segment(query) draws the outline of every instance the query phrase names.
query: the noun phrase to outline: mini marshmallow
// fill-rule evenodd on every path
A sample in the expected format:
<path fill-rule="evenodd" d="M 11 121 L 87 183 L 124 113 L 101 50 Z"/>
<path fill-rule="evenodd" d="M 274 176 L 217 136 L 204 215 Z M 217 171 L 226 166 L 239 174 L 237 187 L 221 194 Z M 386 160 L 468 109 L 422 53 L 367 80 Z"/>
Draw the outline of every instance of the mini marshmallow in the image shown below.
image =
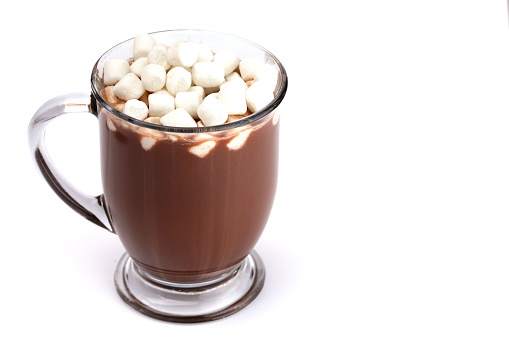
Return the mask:
<path fill-rule="evenodd" d="M 163 125 L 160 122 L 160 117 L 156 117 L 150 116 L 143 120 L 146 122 L 158 125 Z M 150 107 L 149 109 L 149 116 L 150 114 Z"/>
<path fill-rule="evenodd" d="M 232 72 L 226 76 L 225 79 L 227 81 L 228 81 L 232 80 L 236 78 L 240 78 L 240 74 L 237 72 Z"/>
<path fill-rule="evenodd" d="M 228 111 L 226 106 L 219 100 L 214 96 L 207 96 L 206 98 L 198 108 L 197 110 L 197 114 L 205 126 L 209 126 L 218 125 L 222 124 L 226 122 L 228 118 Z"/>
<path fill-rule="evenodd" d="M 136 75 L 140 78 L 144 67 L 148 64 L 148 60 L 147 57 L 141 57 L 132 63 L 129 69 L 130 69 L 130 72 L 135 74 Z"/>
<path fill-rule="evenodd" d="M 103 82 L 107 86 L 111 85 L 115 85 L 124 76 L 129 73 L 129 64 L 127 60 L 121 59 L 110 59 L 105 61 L 104 68 Z"/>
<path fill-rule="evenodd" d="M 141 140 L 141 144 L 143 149 L 147 151 L 149 150 L 155 145 L 156 141 L 156 140 L 150 137 L 143 137 Z"/>
<path fill-rule="evenodd" d="M 200 94 L 202 101 L 205 97 L 205 92 L 203 87 L 199 86 L 191 86 L 188 90 L 188 92 L 196 92 Z"/>
<path fill-rule="evenodd" d="M 254 81 L 259 82 L 264 81 L 262 82 L 266 82 L 268 87 L 272 89 L 273 92 L 275 88 L 278 80 L 278 72 L 276 68 L 272 65 L 268 64 L 263 64 L 256 68 L 256 70 L 254 76 Z"/>
<path fill-rule="evenodd" d="M 224 78 L 225 74 L 223 65 L 219 63 L 213 62 L 197 62 L 192 69 L 192 77 L 194 84 L 200 86 L 208 88 L 218 86 L 224 82 Z"/>
<path fill-rule="evenodd" d="M 149 110 L 148 109 L 147 105 L 143 102 L 136 99 L 131 99 L 126 102 L 125 107 L 123 113 L 132 117 L 136 119 L 143 120 L 147 118 Z"/>
<path fill-rule="evenodd" d="M 215 141 L 205 141 L 196 146 L 191 147 L 189 148 L 189 152 L 201 158 L 205 157 L 206 155 L 210 153 L 211 150 L 215 147 L 216 143 Z"/>
<path fill-rule="evenodd" d="M 248 87 L 245 81 L 239 76 L 238 77 L 234 77 L 220 85 L 220 88 L 225 85 L 229 86 L 230 84 L 234 84 L 239 86 L 246 90 Z"/>
<path fill-rule="evenodd" d="M 197 119 L 198 117 L 197 110 L 203 100 L 199 92 L 178 92 L 175 97 L 175 108 L 184 108 L 193 118 Z"/>
<path fill-rule="evenodd" d="M 227 120 L 226 123 L 228 123 L 236 121 L 241 119 L 250 115 L 250 112 L 246 112 L 245 114 L 239 115 L 229 115 Z"/>
<path fill-rule="evenodd" d="M 186 41 L 179 41 L 172 44 L 168 47 L 166 56 L 169 63 L 174 66 L 188 67 L 192 67 L 196 62 L 198 57 L 199 51 L 197 44 L 192 42 Z"/>
<path fill-rule="evenodd" d="M 170 70 L 167 75 L 166 86 L 169 93 L 174 96 L 179 92 L 187 91 L 191 87 L 192 79 L 191 73 L 181 67 L 175 67 Z"/>
<path fill-rule="evenodd" d="M 163 44 L 158 44 L 160 45 L 157 45 L 153 48 L 151 50 L 148 54 L 147 59 L 149 64 L 156 64 L 161 66 L 167 71 L 170 67 L 171 66 L 167 59 L 166 55 L 168 46 L 167 46 Z"/>
<path fill-rule="evenodd" d="M 185 109 L 181 108 L 176 109 L 171 111 L 162 117 L 161 117 L 160 121 L 162 125 L 176 127 L 197 127 L 195 120 L 191 116 Z"/>
<path fill-rule="evenodd" d="M 243 147 L 248 138 L 252 131 L 252 129 L 249 129 L 242 131 L 227 144 L 227 147 L 231 150 L 237 150 Z"/>
<path fill-rule="evenodd" d="M 158 94 L 159 92 L 148 95 L 149 106 L 148 104 L 149 110 L 149 117 L 161 117 L 175 109 L 175 101 L 173 96 L 169 95 L 162 94 Z"/>
<path fill-rule="evenodd" d="M 221 50 L 214 55 L 213 60 L 213 61 L 221 64 L 224 68 L 224 75 L 228 75 L 234 71 L 239 65 L 239 60 L 235 54 L 235 53 L 230 50 Z"/>
<path fill-rule="evenodd" d="M 268 104 L 274 99 L 273 88 L 269 87 L 268 83 L 262 82 L 255 82 L 245 91 L 246 102 L 248 107 L 253 113 L 256 112 L 264 107 Z"/>
<path fill-rule="evenodd" d="M 212 61 L 213 57 L 213 53 L 211 48 L 206 44 L 205 43 L 197 42 L 196 44 L 195 42 L 197 49 L 198 47 L 198 55 L 196 63 L 197 62 L 207 62 Z"/>
<path fill-rule="evenodd" d="M 163 88 L 163 89 L 160 90 L 153 93 L 152 94 L 170 95 L 171 95 L 167 90 Z"/>
<path fill-rule="evenodd" d="M 133 99 L 139 99 L 145 92 L 145 90 L 140 79 L 136 75 L 132 73 L 128 73 L 115 85 L 113 91 L 116 96 L 121 99 L 127 101 Z"/>
<path fill-rule="evenodd" d="M 246 113 L 247 109 L 246 100 L 246 92 L 244 87 L 235 82 L 227 82 L 222 85 L 217 95 L 217 99 L 219 99 L 227 108 L 229 115 L 237 115 Z"/>
<path fill-rule="evenodd" d="M 164 68 L 160 65 L 154 64 L 149 64 L 143 68 L 141 79 L 143 86 L 147 91 L 154 92 L 160 90 L 165 86 L 166 80 L 166 72 Z"/>
<path fill-rule="evenodd" d="M 254 76 L 256 69 L 264 63 L 262 59 L 258 57 L 248 57 L 243 59 L 242 59 L 239 64 L 239 68 L 241 77 L 246 81 L 249 80 L 254 79 Z"/>
<path fill-rule="evenodd" d="M 142 57 L 147 57 L 148 54 L 153 47 L 156 46 L 156 42 L 154 38 L 145 33 L 141 34 L 140 34 L 134 38 L 133 52 L 133 56 L 134 60 L 136 60 Z"/>

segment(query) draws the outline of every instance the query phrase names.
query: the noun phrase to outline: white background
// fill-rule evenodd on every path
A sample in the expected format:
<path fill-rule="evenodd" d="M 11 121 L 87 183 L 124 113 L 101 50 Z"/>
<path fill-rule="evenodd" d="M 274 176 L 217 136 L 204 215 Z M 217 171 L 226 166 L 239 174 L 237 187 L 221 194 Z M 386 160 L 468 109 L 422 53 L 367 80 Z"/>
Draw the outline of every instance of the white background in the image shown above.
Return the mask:
<path fill-rule="evenodd" d="M 509 338 L 509 31 L 507 3 L 501 0 L 369 0 L 292 2 L 288 1 L 126 1 L 113 3 L 93 0 L 79 2 L 49 1 L 13 2 L 2 12 L 1 29 L 2 148 L 1 189 L 2 232 L 0 238 L 0 338 L 183 338 L 325 337 L 341 338 Z M 290 87 L 281 109 L 280 177 L 277 196 L 267 228 L 256 248 L 266 264 L 266 285 L 257 299 L 240 313 L 216 322 L 183 326 L 154 320 L 129 309 L 116 294 L 112 276 L 123 249 L 117 238 L 80 217 L 59 200 L 35 169 L 29 156 L 26 132 L 31 117 L 42 103 L 59 94 L 89 91 L 89 76 L 94 62 L 108 48 L 139 33 L 178 28 L 200 28 L 230 33 L 255 41 L 273 52 L 286 65 Z M 55 122 L 47 132 L 48 145 L 56 163 L 72 182 L 89 194 L 100 194 L 97 123 L 91 115 Z"/>

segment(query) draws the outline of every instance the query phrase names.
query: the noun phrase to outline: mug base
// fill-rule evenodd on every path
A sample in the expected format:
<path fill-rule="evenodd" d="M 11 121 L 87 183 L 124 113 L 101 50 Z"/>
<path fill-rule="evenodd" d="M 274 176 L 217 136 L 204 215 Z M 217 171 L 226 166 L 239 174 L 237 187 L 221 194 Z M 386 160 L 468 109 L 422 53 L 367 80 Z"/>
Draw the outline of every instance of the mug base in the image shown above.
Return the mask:
<path fill-rule="evenodd" d="M 165 282 L 152 278 L 141 271 L 127 253 L 122 256 L 117 266 L 114 276 L 115 285 L 118 293 L 124 302 L 136 310 L 150 317 L 169 322 L 190 323 L 205 322 L 220 319 L 240 311 L 254 300 L 260 292 L 263 286 L 265 278 L 265 267 L 259 255 L 253 250 L 241 263 L 236 269 L 221 278 L 206 282 L 184 284 L 180 283 Z"/>

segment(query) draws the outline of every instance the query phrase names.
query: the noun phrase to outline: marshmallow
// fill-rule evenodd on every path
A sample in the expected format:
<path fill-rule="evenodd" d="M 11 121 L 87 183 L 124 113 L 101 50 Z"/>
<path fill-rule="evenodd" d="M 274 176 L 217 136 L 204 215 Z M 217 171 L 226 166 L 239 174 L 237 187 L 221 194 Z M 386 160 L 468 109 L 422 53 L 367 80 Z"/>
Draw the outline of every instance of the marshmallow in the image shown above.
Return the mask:
<path fill-rule="evenodd" d="M 141 34 L 140 34 L 134 38 L 133 52 L 133 56 L 134 60 L 136 60 L 142 57 L 147 57 L 147 56 L 150 51 L 156 44 L 156 42 L 154 38 L 145 33 Z"/>
<path fill-rule="evenodd" d="M 228 75 L 234 71 L 239 65 L 239 60 L 235 54 L 230 50 L 221 50 L 214 55 L 213 60 L 213 61 L 223 65 L 224 69 L 224 75 Z"/>
<path fill-rule="evenodd" d="M 144 94 L 145 90 L 140 79 L 136 75 L 132 73 L 128 73 L 115 85 L 113 91 L 116 96 L 121 99 L 127 101 L 133 99 L 138 99 Z"/>
<path fill-rule="evenodd" d="M 254 79 L 254 76 L 256 69 L 264 63 L 262 59 L 258 57 L 248 57 L 243 59 L 242 59 L 239 64 L 239 68 L 241 76 L 245 81 L 249 80 Z"/>
<path fill-rule="evenodd" d="M 205 141 L 196 146 L 191 147 L 189 148 L 189 152 L 201 158 L 205 157 L 206 155 L 210 153 L 211 150 L 215 147 L 216 143 L 215 141 Z"/>
<path fill-rule="evenodd" d="M 213 62 L 197 62 L 192 69 L 192 77 L 194 84 L 200 86 L 209 88 L 217 86 L 224 82 L 224 78 L 225 74 L 223 65 L 219 63 Z"/>
<path fill-rule="evenodd" d="M 198 53 L 197 62 L 205 62 L 212 61 L 213 57 L 213 53 L 212 50 L 207 44 L 198 42 L 196 44 L 195 42 L 197 49 L 198 47 Z"/>
<path fill-rule="evenodd" d="M 209 126 L 218 125 L 222 124 L 226 122 L 228 118 L 228 111 L 226 106 L 214 96 L 207 96 L 197 110 L 197 114 L 205 126 Z"/>
<path fill-rule="evenodd" d="M 171 95 L 167 90 L 163 88 L 163 89 L 160 90 L 153 93 L 152 94 L 170 95 Z"/>
<path fill-rule="evenodd" d="M 231 84 L 234 84 L 239 86 L 246 90 L 248 87 L 245 81 L 239 76 L 237 77 L 231 77 L 230 80 L 227 81 L 220 85 L 219 88 L 220 88 L 225 85 L 228 86 Z M 233 72 L 232 74 L 234 74 Z"/>
<path fill-rule="evenodd" d="M 203 100 L 199 92 L 178 92 L 175 97 L 175 108 L 184 108 L 193 118 L 197 119 L 198 117 L 197 110 Z"/>
<path fill-rule="evenodd" d="M 227 147 L 232 150 L 237 150 L 243 147 L 248 138 L 252 131 L 252 129 L 249 129 L 242 131 L 227 144 Z"/>
<path fill-rule="evenodd" d="M 143 120 L 148 117 L 148 110 L 149 112 L 147 105 L 143 102 L 136 99 L 131 99 L 126 102 L 125 107 L 123 113 L 136 119 Z"/>
<path fill-rule="evenodd" d="M 160 117 L 154 117 L 150 116 L 143 120 L 146 122 L 158 125 L 163 125 L 160 122 Z M 150 114 L 150 107 L 149 109 L 149 116 Z"/>
<path fill-rule="evenodd" d="M 115 132 L 117 131 L 117 129 L 115 125 L 112 120 L 111 121 L 108 117 L 106 120 L 106 122 L 107 126 L 110 131 Z"/>
<path fill-rule="evenodd" d="M 111 85 L 115 85 L 124 76 L 129 73 L 129 64 L 127 60 L 121 59 L 110 59 L 105 61 L 104 68 L 103 82 L 107 86 Z"/>
<path fill-rule="evenodd" d="M 167 46 L 163 44 L 158 44 L 160 45 L 157 45 L 153 48 L 151 50 L 148 54 L 147 59 L 149 64 L 156 64 L 162 66 L 165 70 L 165 71 L 169 69 L 171 65 L 170 64 L 167 60 L 167 59 L 166 55 L 168 46 Z"/>
<path fill-rule="evenodd" d="M 166 72 L 164 68 L 160 65 L 154 64 L 149 64 L 143 68 L 141 79 L 143 86 L 147 91 L 154 92 L 160 90 L 165 86 L 166 78 Z"/>
<path fill-rule="evenodd" d="M 158 94 L 159 92 L 148 95 L 149 106 L 149 117 L 161 117 L 175 109 L 175 101 L 173 96 L 169 95 L 162 94 Z"/>
<path fill-rule="evenodd" d="M 226 76 L 225 79 L 227 81 L 228 81 L 232 80 L 236 78 L 240 78 L 240 74 L 237 72 L 232 72 Z"/>
<path fill-rule="evenodd" d="M 181 67 L 175 67 L 170 70 L 167 74 L 166 87 L 169 93 L 174 96 L 179 92 L 187 91 L 191 87 L 192 79 L 191 73 Z"/>
<path fill-rule="evenodd" d="M 205 126 L 201 120 L 200 119 L 197 123 L 197 127 L 205 127 Z"/>
<path fill-rule="evenodd" d="M 181 127 L 198 127 L 195 121 L 184 108 L 178 108 L 171 111 L 165 115 L 160 119 L 161 124 L 166 126 Z"/>
<path fill-rule="evenodd" d="M 256 70 L 254 76 L 254 81 L 259 82 L 264 81 L 262 82 L 266 82 L 268 87 L 272 89 L 273 92 L 275 88 L 278 80 L 278 72 L 276 68 L 272 65 L 268 64 L 263 64 L 256 68 Z"/>
<path fill-rule="evenodd" d="M 130 69 L 130 72 L 135 74 L 136 75 L 140 78 L 144 67 L 148 64 L 148 60 L 147 57 L 141 57 L 132 63 L 129 69 Z"/>
<path fill-rule="evenodd" d="M 188 90 L 188 92 L 196 92 L 200 94 L 202 100 L 203 100 L 205 96 L 205 92 L 203 87 L 199 86 L 191 86 Z"/>
<path fill-rule="evenodd" d="M 245 114 L 239 115 L 229 115 L 227 120 L 226 123 L 228 123 L 236 121 L 241 119 L 250 115 L 250 112 L 246 112 Z"/>
<path fill-rule="evenodd" d="M 179 41 L 174 43 L 168 47 L 166 56 L 169 63 L 174 66 L 188 67 L 192 67 L 196 63 L 198 56 L 199 52 L 199 48 L 196 43 L 191 42 L 187 41 Z"/>
<path fill-rule="evenodd" d="M 156 141 L 156 140 L 151 137 L 143 137 L 141 140 L 141 144 L 143 149 L 147 151 L 149 150 L 155 145 Z"/>
<path fill-rule="evenodd" d="M 237 115 L 246 113 L 247 109 L 246 100 L 246 93 L 245 88 L 241 85 L 240 85 L 236 81 L 232 82 L 228 82 L 223 84 L 220 89 L 218 93 L 217 97 L 227 108 L 228 114 L 233 115 Z"/>
<path fill-rule="evenodd" d="M 264 107 L 268 104 L 274 99 L 273 88 L 269 87 L 268 84 L 262 81 L 263 82 L 255 82 L 246 90 L 245 94 L 246 102 L 248 107 L 253 113 L 256 112 Z"/>

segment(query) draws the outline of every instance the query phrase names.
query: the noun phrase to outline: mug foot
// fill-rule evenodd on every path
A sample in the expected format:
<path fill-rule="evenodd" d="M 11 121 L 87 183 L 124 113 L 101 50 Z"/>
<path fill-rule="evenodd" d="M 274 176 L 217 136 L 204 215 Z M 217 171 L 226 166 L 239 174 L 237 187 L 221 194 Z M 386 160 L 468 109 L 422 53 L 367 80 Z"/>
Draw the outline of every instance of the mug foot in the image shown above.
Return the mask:
<path fill-rule="evenodd" d="M 217 320 L 238 312 L 252 302 L 260 292 L 263 286 L 265 278 L 265 270 L 263 262 L 258 254 L 253 250 L 241 263 L 237 268 L 225 276 L 215 280 L 206 282 L 185 284 L 165 282 L 152 278 L 142 272 L 126 252 L 122 257 L 117 266 L 114 276 L 115 286 L 120 296 L 129 306 L 146 315 L 164 321 L 186 323 L 193 323 Z"/>

